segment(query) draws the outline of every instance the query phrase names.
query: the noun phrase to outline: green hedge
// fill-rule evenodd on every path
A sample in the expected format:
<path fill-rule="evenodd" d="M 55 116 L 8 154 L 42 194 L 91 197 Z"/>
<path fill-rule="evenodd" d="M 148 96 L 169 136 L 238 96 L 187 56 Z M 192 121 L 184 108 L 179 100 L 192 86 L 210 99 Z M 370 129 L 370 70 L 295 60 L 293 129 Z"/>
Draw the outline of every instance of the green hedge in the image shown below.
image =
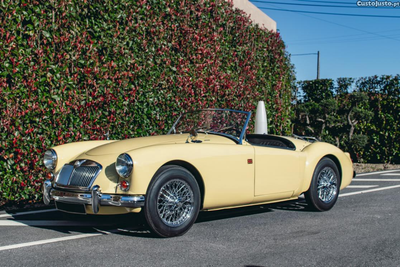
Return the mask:
<path fill-rule="evenodd" d="M 384 75 L 359 78 L 340 78 L 335 81 L 328 79 L 298 82 L 302 95 L 295 107 L 296 118 L 293 120 L 295 133 L 299 134 L 316 136 L 325 141 L 332 143 L 346 151 L 350 152 L 354 161 L 376 163 L 400 163 L 400 75 L 392 76 Z"/>
<path fill-rule="evenodd" d="M 254 111 L 257 101 L 266 100 L 271 126 L 270 131 L 277 134 L 290 132 L 290 109 L 291 85 L 293 80 L 292 67 L 279 34 L 254 26 L 246 15 L 225 1 L 151 1 L 100 1 L 63 0 L 35 1 L 31 0 L 13 1 L 0 1 L 0 110 L 1 114 L 0 173 L 0 192 L 3 203 L 25 200 L 36 201 L 41 199 L 41 186 L 44 175 L 41 158 L 46 148 L 64 143 L 105 138 L 108 131 L 112 140 L 165 133 L 180 112 L 187 110 L 208 107 L 231 108 Z"/>

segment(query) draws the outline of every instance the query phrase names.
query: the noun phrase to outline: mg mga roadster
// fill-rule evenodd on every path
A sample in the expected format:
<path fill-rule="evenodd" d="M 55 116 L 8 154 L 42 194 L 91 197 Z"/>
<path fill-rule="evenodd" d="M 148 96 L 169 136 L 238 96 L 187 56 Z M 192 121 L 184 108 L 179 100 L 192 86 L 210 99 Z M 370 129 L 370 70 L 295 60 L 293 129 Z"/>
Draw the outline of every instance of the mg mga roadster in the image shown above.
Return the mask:
<path fill-rule="evenodd" d="M 57 209 L 72 213 L 105 215 L 110 214 L 137 213 L 142 211 L 152 232 L 163 237 L 177 236 L 186 233 L 196 221 L 199 211 L 208 211 L 263 204 L 297 199 L 303 193 L 310 208 L 320 211 L 326 211 L 332 208 L 338 199 L 339 191 L 349 185 L 353 177 L 353 170 L 350 155 L 327 143 L 321 142 L 310 142 L 299 138 L 260 134 L 245 134 L 251 116 L 250 112 L 222 109 L 206 109 L 182 114 L 166 135 L 143 137 L 123 140 L 85 141 L 55 146 L 44 153 L 44 164 L 48 171 L 47 179 L 43 185 L 44 201 L 47 205 L 54 200 Z"/>

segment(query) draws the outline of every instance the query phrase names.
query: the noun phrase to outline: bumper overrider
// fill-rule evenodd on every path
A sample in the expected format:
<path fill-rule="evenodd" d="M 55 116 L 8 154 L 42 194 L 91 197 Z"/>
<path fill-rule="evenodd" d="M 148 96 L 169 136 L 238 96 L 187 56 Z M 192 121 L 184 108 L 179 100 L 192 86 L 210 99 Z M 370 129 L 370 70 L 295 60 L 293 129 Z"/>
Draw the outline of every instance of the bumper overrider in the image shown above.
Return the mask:
<path fill-rule="evenodd" d="M 58 202 L 70 204 L 85 205 L 91 205 L 94 214 L 98 213 L 100 206 L 113 206 L 117 207 L 138 208 L 143 207 L 145 200 L 145 196 L 141 195 L 128 195 L 106 194 L 102 193 L 99 186 L 94 185 L 90 191 L 84 192 L 75 192 L 52 187 L 54 186 L 52 184 L 49 180 L 46 180 L 43 185 L 43 195 L 44 203 L 48 205 L 52 200 Z"/>

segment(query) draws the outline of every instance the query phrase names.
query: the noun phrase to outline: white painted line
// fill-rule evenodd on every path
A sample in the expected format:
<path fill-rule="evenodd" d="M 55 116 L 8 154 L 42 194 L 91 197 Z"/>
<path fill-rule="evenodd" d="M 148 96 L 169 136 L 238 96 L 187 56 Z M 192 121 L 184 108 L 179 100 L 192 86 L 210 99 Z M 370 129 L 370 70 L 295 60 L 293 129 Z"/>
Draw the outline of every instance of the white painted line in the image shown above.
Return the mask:
<path fill-rule="evenodd" d="M 356 174 L 356 177 L 363 176 L 365 176 L 379 174 L 385 173 L 396 172 L 400 170 L 388 170 L 386 171 L 382 171 L 374 172 L 366 173 Z"/>
<path fill-rule="evenodd" d="M 0 218 L 7 217 L 22 216 L 24 215 L 35 214 L 49 212 L 53 212 L 58 210 L 56 209 L 46 209 L 48 210 L 43 210 L 33 211 L 23 212 L 12 214 L 2 214 L 1 213 Z"/>
<path fill-rule="evenodd" d="M 400 173 L 390 173 L 386 174 L 381 174 L 384 176 L 399 176 L 400 178 Z"/>
<path fill-rule="evenodd" d="M 8 250 L 26 247 L 46 244 L 58 242 L 70 240 L 80 239 L 85 238 L 97 236 L 104 235 L 104 233 L 93 233 L 91 234 L 83 234 L 70 236 L 57 238 L 50 239 L 37 241 L 30 242 L 17 244 L 5 246 L 0 247 L 0 251 Z"/>
<path fill-rule="evenodd" d="M 394 185 L 396 186 L 383 187 L 377 188 L 361 191 L 354 192 L 342 194 L 339 195 L 339 197 L 343 197 L 355 195 L 361 194 L 374 192 L 379 191 L 387 190 L 396 188 L 400 188 L 400 185 Z"/>
<path fill-rule="evenodd" d="M 92 237 L 104 235 L 108 235 L 110 234 L 119 232 L 119 229 L 114 229 L 109 231 L 101 230 L 94 228 L 97 232 L 98 233 L 84 234 L 77 235 L 62 237 L 44 240 L 30 242 L 11 245 L 4 246 L 0 247 L 0 251 L 21 248 L 31 246 L 47 244 L 52 243 L 65 241 L 79 239 Z"/>
<path fill-rule="evenodd" d="M 88 221 L 78 222 L 80 221 L 60 221 L 56 220 L 52 221 L 46 220 L 0 220 L 0 227 L 3 226 L 55 226 L 59 227 L 64 226 L 88 226 L 92 227 L 97 226 L 109 226 L 113 224 L 107 223 L 109 224 L 99 223 Z"/>
<path fill-rule="evenodd" d="M 369 179 L 360 179 L 354 178 L 356 179 L 352 179 L 352 181 L 356 181 L 367 182 L 365 181 L 374 182 L 400 182 L 400 179 L 371 179 L 373 178 Z"/>
<path fill-rule="evenodd" d="M 352 189 L 359 188 L 369 188 L 378 187 L 378 185 L 350 185 L 345 188 L 354 188 Z"/>

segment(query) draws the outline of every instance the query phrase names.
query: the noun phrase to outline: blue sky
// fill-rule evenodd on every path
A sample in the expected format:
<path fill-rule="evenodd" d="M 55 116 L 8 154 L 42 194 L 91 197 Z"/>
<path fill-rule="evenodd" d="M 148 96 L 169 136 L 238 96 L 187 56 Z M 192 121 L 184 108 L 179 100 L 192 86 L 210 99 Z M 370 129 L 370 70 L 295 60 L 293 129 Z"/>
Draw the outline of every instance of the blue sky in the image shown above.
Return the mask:
<path fill-rule="evenodd" d="M 343 0 L 339 1 L 319 0 L 257 0 L 249 0 L 277 22 L 277 28 L 286 44 L 288 52 L 292 55 L 292 62 L 295 66 L 297 80 L 308 80 L 316 78 L 317 68 L 317 55 L 297 56 L 295 55 L 320 52 L 320 78 L 354 77 L 355 78 L 376 75 L 393 75 L 400 74 L 400 7 L 357 7 L 357 1 Z M 370 17 L 354 16 L 342 16 L 322 14 L 302 13 L 298 11 L 336 13 L 345 14 L 368 15 Z M 296 12 L 269 10 L 263 8 L 283 9 L 296 11 Z M 397 18 L 384 18 L 371 16 L 397 16 Z M 400 5 L 400 0 L 385 1 Z M 314 5 L 329 5 L 329 7 L 312 6 Z"/>

